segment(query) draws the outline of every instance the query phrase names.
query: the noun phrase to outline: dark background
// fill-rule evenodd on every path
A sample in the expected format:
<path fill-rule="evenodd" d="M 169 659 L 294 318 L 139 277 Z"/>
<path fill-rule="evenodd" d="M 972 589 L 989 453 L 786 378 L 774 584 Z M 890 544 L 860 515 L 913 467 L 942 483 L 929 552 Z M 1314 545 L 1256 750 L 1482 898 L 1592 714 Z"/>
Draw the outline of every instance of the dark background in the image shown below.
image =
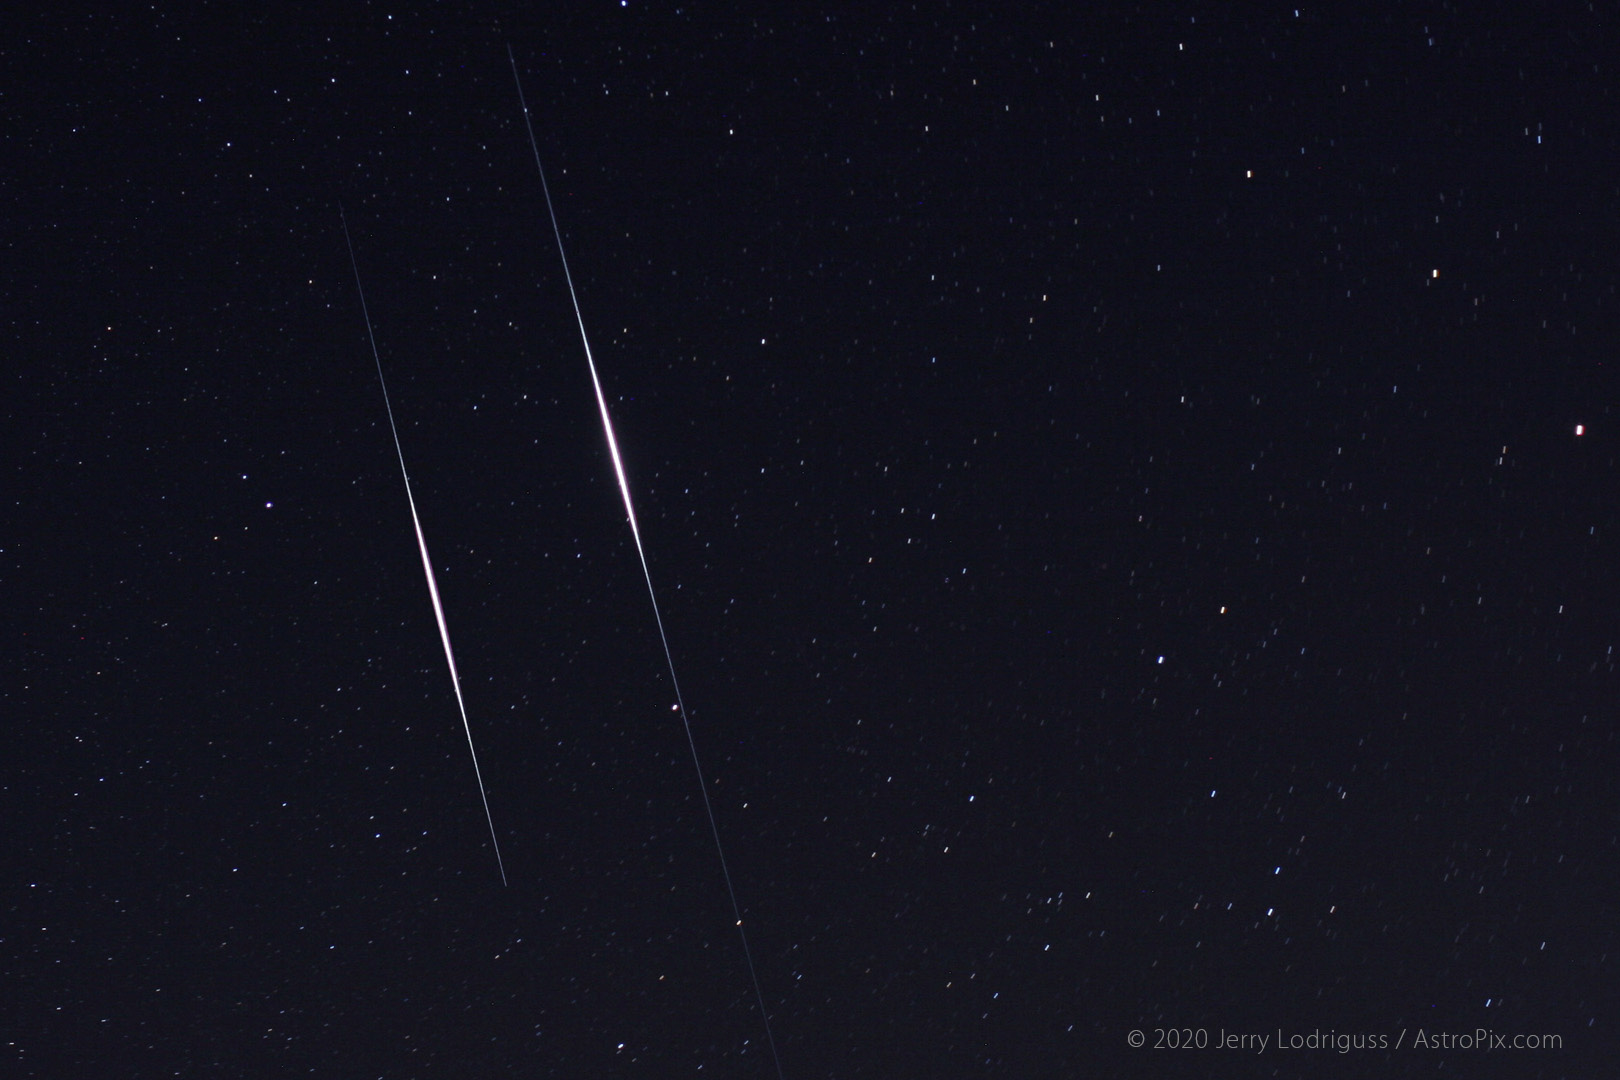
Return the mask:
<path fill-rule="evenodd" d="M 0 594 L 6 610 L 0 683 L 0 1061 L 16 1077 L 774 1077 L 593 396 L 505 52 L 516 51 L 786 1077 L 1595 1076 L 1612 1069 L 1616 1017 L 1616 413 L 1616 11 L 1522 5 L 1100 5 L 753 9 L 630 2 L 523 8 L 357 5 L 321 18 L 159 5 L 118 15 L 5 18 L 0 73 Z M 439 645 L 339 220 L 347 212 L 512 885 L 502 889 Z M 1158 1027 L 1271 1036 L 1268 1051 L 1152 1050 Z M 1561 1049 L 1487 1053 L 1412 1043 L 1484 1027 L 1504 1036 L 1559 1036 Z M 1276 1050 L 1276 1032 L 1386 1038 L 1385 1050 Z"/>

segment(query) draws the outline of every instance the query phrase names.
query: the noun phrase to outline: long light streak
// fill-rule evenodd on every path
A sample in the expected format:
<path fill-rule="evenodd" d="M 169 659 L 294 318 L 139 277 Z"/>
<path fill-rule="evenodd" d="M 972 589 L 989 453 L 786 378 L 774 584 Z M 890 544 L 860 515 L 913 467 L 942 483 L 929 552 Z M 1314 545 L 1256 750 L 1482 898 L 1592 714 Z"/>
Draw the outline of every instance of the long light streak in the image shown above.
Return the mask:
<path fill-rule="evenodd" d="M 740 906 L 730 873 L 690 722 L 680 689 L 670 646 L 638 526 L 626 477 L 607 405 L 589 343 L 579 301 L 567 262 L 557 217 L 547 183 L 513 51 L 507 46 L 528 135 L 574 309 L 613 466 L 644 575 L 680 716 L 686 736 L 739 936 L 775 1067 L 779 1080 L 785 1078 L 743 922 Z"/>
<path fill-rule="evenodd" d="M 356 256 L 343 211 L 340 206 L 340 214 L 370 343 L 401 470 L 423 568 L 457 703 L 464 729 L 503 886 L 508 882 L 470 728 L 446 621 L 427 545 L 415 503 L 374 333 L 365 298 Z"/>

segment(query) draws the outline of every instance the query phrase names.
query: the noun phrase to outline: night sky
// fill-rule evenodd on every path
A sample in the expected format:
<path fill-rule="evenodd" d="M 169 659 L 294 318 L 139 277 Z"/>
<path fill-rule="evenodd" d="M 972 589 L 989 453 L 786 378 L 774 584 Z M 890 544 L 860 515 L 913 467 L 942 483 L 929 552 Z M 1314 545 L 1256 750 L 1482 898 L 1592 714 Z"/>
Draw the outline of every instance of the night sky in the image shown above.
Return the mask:
<path fill-rule="evenodd" d="M 1616 337 L 1620 335 L 1620 17 L 1582 7 L 1154 4 L 733 8 L 614 1 L 528 8 L 362 4 L 320 18 L 159 4 L 113 16 L 7 17 L 0 52 L 0 592 L 6 612 L 0 695 L 0 1072 L 13 1077 L 776 1077 L 596 404 L 507 54 L 515 52 L 785 1078 L 1595 1076 L 1615 1067 L 1620 868 Z M 503 888 L 439 639 L 340 220 L 346 214 L 511 885 Z M 1524 1047 L 1471 1048 L 1476 1028 Z"/>

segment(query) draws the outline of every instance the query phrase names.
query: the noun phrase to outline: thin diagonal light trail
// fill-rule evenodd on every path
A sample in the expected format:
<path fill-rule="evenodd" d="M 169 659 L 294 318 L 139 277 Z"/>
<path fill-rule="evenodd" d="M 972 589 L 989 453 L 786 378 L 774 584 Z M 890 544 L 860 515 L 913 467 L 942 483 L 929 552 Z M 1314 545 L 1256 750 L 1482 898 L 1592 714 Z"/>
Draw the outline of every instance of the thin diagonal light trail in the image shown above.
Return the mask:
<path fill-rule="evenodd" d="M 340 206 L 340 214 L 373 356 L 401 469 L 422 563 L 460 714 L 462 720 L 503 886 L 508 882 L 469 724 L 444 612 L 424 535 L 416 508 L 400 440 L 365 298 L 356 256 L 343 211 Z"/>
<path fill-rule="evenodd" d="M 714 842 L 771 1054 L 779 1080 L 786 1080 L 743 923 L 740 906 L 726 860 L 715 813 L 709 795 L 693 733 L 679 685 L 674 662 L 633 507 L 630 493 L 605 398 L 594 362 L 580 306 L 567 262 L 560 229 L 541 160 L 513 51 L 507 46 L 527 131 L 574 309 L 611 458 L 648 590 L 672 685 Z"/>

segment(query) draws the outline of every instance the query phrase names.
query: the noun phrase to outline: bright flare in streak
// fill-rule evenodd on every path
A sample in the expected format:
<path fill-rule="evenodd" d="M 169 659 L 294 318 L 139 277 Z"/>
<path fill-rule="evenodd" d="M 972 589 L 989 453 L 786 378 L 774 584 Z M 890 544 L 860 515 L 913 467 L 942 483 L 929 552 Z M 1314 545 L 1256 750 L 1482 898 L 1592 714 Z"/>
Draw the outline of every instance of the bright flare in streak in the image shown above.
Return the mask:
<path fill-rule="evenodd" d="M 508 882 L 470 729 L 446 621 L 430 557 L 416 508 L 400 441 L 364 295 L 353 245 L 347 229 L 346 219 L 339 208 L 370 343 L 401 469 L 421 559 L 440 636 L 452 681 L 459 712 L 462 720 L 503 885 Z"/>
<path fill-rule="evenodd" d="M 529 137 L 582 340 L 611 458 L 642 567 L 676 700 L 676 710 L 681 718 L 720 864 L 768 1043 L 779 1080 L 785 1078 L 748 941 L 735 888 L 733 884 L 691 726 L 680 690 L 672 655 L 633 508 L 631 497 L 610 417 L 592 355 L 581 310 L 568 265 L 557 218 L 539 154 L 514 55 L 509 45 L 508 50 Z"/>

